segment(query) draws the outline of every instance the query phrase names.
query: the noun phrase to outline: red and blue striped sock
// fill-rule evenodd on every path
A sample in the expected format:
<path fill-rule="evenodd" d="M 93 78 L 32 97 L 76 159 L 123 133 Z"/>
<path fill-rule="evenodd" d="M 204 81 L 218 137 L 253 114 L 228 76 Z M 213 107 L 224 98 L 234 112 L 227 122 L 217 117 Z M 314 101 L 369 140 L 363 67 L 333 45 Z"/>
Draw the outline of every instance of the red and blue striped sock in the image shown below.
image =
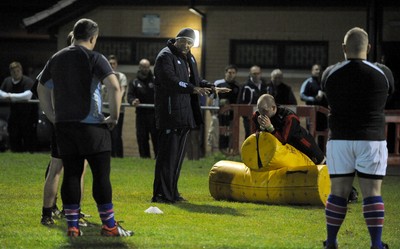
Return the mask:
<path fill-rule="evenodd" d="M 96 207 L 98 207 L 98 211 L 103 225 L 107 225 L 107 227 L 111 228 L 115 226 L 115 221 L 114 217 L 113 204 L 111 203 L 107 203 L 109 204 L 101 204 Z"/>
<path fill-rule="evenodd" d="M 347 200 L 344 198 L 337 196 L 333 195 L 329 195 L 328 199 L 327 200 L 325 211 L 327 227 L 327 242 L 326 240 L 327 245 L 336 245 L 337 243 L 337 235 L 342 224 L 345 218 L 347 210 Z"/>
<path fill-rule="evenodd" d="M 381 239 L 383 227 L 384 219 L 384 204 L 383 200 L 381 196 L 374 196 L 372 197 L 368 197 L 363 199 L 363 214 L 370 234 L 371 240 L 371 246 L 374 246 L 378 248 L 382 248 L 382 243 Z"/>
<path fill-rule="evenodd" d="M 65 211 L 65 216 L 67 221 L 68 227 L 77 227 L 75 228 L 79 229 L 79 221 L 80 209 L 80 205 L 78 204 L 72 204 L 68 205 L 63 205 L 64 213 Z"/>

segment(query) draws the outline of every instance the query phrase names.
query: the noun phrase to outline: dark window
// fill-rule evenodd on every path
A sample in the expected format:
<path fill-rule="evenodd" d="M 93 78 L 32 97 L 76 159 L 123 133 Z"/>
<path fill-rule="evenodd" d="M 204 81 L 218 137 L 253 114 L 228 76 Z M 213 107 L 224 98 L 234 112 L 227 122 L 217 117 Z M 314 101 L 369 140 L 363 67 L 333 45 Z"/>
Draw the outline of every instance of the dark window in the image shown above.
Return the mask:
<path fill-rule="evenodd" d="M 328 42 L 314 41 L 275 41 L 253 40 L 231 40 L 230 45 L 230 62 L 237 65 L 238 67 L 247 68 L 253 65 L 258 65 L 265 68 L 305 69 L 309 69 L 311 65 L 317 63 L 326 66 L 328 62 Z"/>
<path fill-rule="evenodd" d="M 146 58 L 150 60 L 151 64 L 154 64 L 157 55 L 162 48 L 166 46 L 167 38 L 131 38 L 109 37 L 99 37 L 96 46 L 95 50 L 101 53 L 107 57 L 108 55 L 113 54 L 118 58 L 119 64 L 138 64 L 142 58 Z"/>

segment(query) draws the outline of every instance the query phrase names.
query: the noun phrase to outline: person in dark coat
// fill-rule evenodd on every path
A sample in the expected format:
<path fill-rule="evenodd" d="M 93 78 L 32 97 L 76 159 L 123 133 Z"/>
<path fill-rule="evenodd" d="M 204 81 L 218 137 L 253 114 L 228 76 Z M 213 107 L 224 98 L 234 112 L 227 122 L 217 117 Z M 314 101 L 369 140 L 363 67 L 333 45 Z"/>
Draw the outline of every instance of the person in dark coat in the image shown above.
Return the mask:
<path fill-rule="evenodd" d="M 155 168 L 155 177 L 154 181 L 152 202 L 172 203 L 184 200 L 178 190 L 178 181 L 182 164 L 185 154 L 185 146 L 187 137 L 191 129 L 198 127 L 203 122 L 199 100 L 199 95 L 207 95 L 212 91 L 211 84 L 204 80 L 200 79 L 196 61 L 190 50 L 194 43 L 195 34 L 192 28 L 184 28 L 177 34 L 176 38 L 168 40 L 167 46 L 160 51 L 156 58 L 154 70 L 155 78 L 155 110 L 156 126 L 159 131 L 158 142 L 158 149 Z"/>
<path fill-rule="evenodd" d="M 262 79 L 262 72 L 260 66 L 255 65 L 250 68 L 249 76 L 247 80 L 243 85 L 240 90 L 238 98 L 238 104 L 256 105 L 259 97 L 263 94 L 267 93 L 268 87 L 263 77 Z M 242 116 L 245 133 L 245 138 L 251 135 L 251 126 L 250 119 L 246 116 Z"/>
<path fill-rule="evenodd" d="M 139 63 L 139 68 L 136 79 L 132 80 L 128 85 L 128 103 L 136 108 L 136 134 L 140 158 L 151 158 L 149 139 L 149 133 L 151 138 L 155 157 L 157 156 L 157 131 L 155 123 L 154 108 L 140 107 L 139 104 L 154 104 L 154 76 L 150 68 L 150 61 L 146 59 L 141 59 Z"/>
<path fill-rule="evenodd" d="M 274 69 L 271 73 L 271 82 L 267 84 L 267 93 L 271 95 L 275 98 L 276 103 L 279 105 L 297 105 L 297 101 L 291 88 L 291 87 L 283 82 L 283 72 L 279 69 Z"/>

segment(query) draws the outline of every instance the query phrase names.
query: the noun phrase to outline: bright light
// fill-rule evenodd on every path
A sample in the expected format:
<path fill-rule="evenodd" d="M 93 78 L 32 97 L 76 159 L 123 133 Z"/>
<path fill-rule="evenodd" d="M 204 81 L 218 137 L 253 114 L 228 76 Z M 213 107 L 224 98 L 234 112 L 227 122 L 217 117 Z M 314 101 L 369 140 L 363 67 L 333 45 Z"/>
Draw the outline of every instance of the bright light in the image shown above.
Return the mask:
<path fill-rule="evenodd" d="M 192 46 L 196 47 L 199 47 L 200 41 L 200 35 L 199 30 L 194 30 L 195 34 L 195 38 L 194 45 Z"/>

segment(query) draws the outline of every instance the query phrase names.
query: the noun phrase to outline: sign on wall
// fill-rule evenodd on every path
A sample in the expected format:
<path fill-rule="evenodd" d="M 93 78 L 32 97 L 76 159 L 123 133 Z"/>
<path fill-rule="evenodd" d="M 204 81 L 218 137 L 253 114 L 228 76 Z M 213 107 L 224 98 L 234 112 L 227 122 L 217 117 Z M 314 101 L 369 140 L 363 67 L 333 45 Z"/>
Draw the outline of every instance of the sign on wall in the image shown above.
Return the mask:
<path fill-rule="evenodd" d="M 144 35 L 157 36 L 160 34 L 160 16 L 156 14 L 147 14 L 142 17 L 142 32 Z"/>

